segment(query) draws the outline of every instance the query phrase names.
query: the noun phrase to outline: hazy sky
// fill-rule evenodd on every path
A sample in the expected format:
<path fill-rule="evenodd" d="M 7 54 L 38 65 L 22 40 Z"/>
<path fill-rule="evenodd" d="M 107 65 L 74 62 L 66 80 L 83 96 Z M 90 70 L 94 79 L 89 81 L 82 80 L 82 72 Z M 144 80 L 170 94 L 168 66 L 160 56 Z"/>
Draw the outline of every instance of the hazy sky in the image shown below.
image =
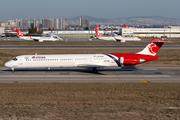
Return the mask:
<path fill-rule="evenodd" d="M 44 18 L 71 18 L 82 15 L 90 16 L 100 18 L 105 18 L 109 19 L 118 18 L 124 18 L 140 16 L 160 16 L 168 18 L 176 18 L 180 19 L 180 0 L 1 0 L 0 9 L 0 21 L 4 21 L 4 22 L 11 19 L 13 20 L 17 19 Z"/>

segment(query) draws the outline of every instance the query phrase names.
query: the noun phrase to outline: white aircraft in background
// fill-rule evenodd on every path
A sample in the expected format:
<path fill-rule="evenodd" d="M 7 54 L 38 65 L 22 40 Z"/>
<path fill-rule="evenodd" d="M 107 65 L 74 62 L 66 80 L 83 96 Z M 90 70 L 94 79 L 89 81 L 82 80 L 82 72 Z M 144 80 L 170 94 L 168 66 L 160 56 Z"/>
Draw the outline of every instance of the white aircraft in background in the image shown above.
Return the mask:
<path fill-rule="evenodd" d="M 52 35 L 51 33 L 51 36 L 47 37 L 31 37 L 32 40 L 40 42 L 48 41 L 52 41 L 52 42 L 61 40 L 62 42 L 63 40 L 63 39 L 56 35 Z"/>
<path fill-rule="evenodd" d="M 95 73 L 99 72 L 98 71 L 97 68 L 112 67 L 119 67 L 134 66 L 134 65 L 154 60 L 158 60 L 158 56 L 155 56 L 165 41 L 166 43 L 167 41 L 168 40 L 156 39 L 152 39 L 150 43 L 140 52 L 132 54 L 126 54 L 128 53 L 122 54 L 68 54 L 40 55 L 34 54 L 36 55 L 23 55 L 17 56 L 11 60 L 5 63 L 5 66 L 12 69 L 13 72 L 15 68 L 49 68 L 47 69 L 53 68 L 72 67 L 77 67 L 92 68 Z"/>
<path fill-rule="evenodd" d="M 100 25 L 97 25 L 99 26 L 95 29 L 96 37 L 97 39 L 106 40 L 115 41 L 120 42 L 133 41 L 140 41 L 142 40 L 137 37 L 123 37 L 114 33 L 115 32 L 111 32 L 111 36 L 102 36 L 98 31 L 100 27 Z"/>
<path fill-rule="evenodd" d="M 36 37 L 32 36 L 34 37 L 30 36 L 26 36 L 21 33 L 17 28 L 13 29 L 16 30 L 17 34 L 20 39 L 26 40 L 30 40 L 33 41 L 31 40 L 39 42 L 50 41 L 54 41 L 52 42 L 62 40 L 64 40 L 58 36 L 53 34 L 53 32 L 50 33 L 48 37 Z"/>
<path fill-rule="evenodd" d="M 116 41 L 116 39 L 114 37 L 110 36 L 102 36 L 98 31 L 100 27 L 100 25 L 98 25 L 98 26 L 95 30 L 97 40 L 98 39 L 110 41 Z"/>
<path fill-rule="evenodd" d="M 123 37 L 114 33 L 115 32 L 111 32 L 111 36 L 115 37 L 113 38 L 116 39 L 117 42 L 121 42 L 120 41 L 122 42 L 131 41 L 140 41 L 142 40 L 137 37 Z"/>

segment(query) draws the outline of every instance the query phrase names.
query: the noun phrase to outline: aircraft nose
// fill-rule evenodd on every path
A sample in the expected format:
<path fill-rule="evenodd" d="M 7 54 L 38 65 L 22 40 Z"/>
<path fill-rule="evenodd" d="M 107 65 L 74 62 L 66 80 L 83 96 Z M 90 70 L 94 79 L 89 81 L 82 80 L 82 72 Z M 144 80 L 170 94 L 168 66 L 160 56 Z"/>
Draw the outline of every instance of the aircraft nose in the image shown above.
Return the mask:
<path fill-rule="evenodd" d="M 12 66 L 11 62 L 6 62 L 5 65 L 7 67 L 12 67 Z"/>

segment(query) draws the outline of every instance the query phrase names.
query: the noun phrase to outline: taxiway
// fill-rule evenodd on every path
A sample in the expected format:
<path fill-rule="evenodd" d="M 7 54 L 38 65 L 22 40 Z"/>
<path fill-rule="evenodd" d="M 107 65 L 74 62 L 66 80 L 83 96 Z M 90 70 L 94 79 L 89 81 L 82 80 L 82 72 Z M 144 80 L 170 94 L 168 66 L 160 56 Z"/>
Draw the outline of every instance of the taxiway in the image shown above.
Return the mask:
<path fill-rule="evenodd" d="M 180 67 L 130 67 L 119 69 L 121 68 L 114 68 L 110 69 L 108 68 L 103 69 L 99 69 L 99 73 L 93 73 L 91 69 L 79 68 L 72 68 L 52 69 L 51 70 L 45 69 L 16 69 L 13 73 L 10 69 L 3 67 L 1 67 L 0 76 L 0 83 L 52 83 L 63 83 L 114 83 L 141 83 L 145 80 L 149 83 L 170 83 L 175 82 L 180 83 Z"/>

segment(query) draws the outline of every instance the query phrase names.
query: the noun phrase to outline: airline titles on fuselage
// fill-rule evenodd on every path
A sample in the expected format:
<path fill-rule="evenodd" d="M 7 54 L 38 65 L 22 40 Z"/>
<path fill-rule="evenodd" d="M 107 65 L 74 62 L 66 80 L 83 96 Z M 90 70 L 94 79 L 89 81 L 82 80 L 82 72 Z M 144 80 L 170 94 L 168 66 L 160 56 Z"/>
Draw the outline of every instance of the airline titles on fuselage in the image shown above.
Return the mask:
<path fill-rule="evenodd" d="M 77 60 L 75 61 L 80 60 L 80 61 L 85 60 L 90 60 L 88 59 L 97 60 L 106 60 L 103 62 L 110 62 L 110 60 L 111 58 L 101 55 L 95 55 L 93 56 L 88 56 L 84 57 L 80 56 L 78 58 L 78 56 L 74 58 L 71 58 L 67 57 L 69 58 L 64 57 L 60 58 L 55 58 L 51 59 L 53 58 L 48 58 L 45 56 L 26 56 L 24 57 L 25 61 L 66 61 Z"/>

